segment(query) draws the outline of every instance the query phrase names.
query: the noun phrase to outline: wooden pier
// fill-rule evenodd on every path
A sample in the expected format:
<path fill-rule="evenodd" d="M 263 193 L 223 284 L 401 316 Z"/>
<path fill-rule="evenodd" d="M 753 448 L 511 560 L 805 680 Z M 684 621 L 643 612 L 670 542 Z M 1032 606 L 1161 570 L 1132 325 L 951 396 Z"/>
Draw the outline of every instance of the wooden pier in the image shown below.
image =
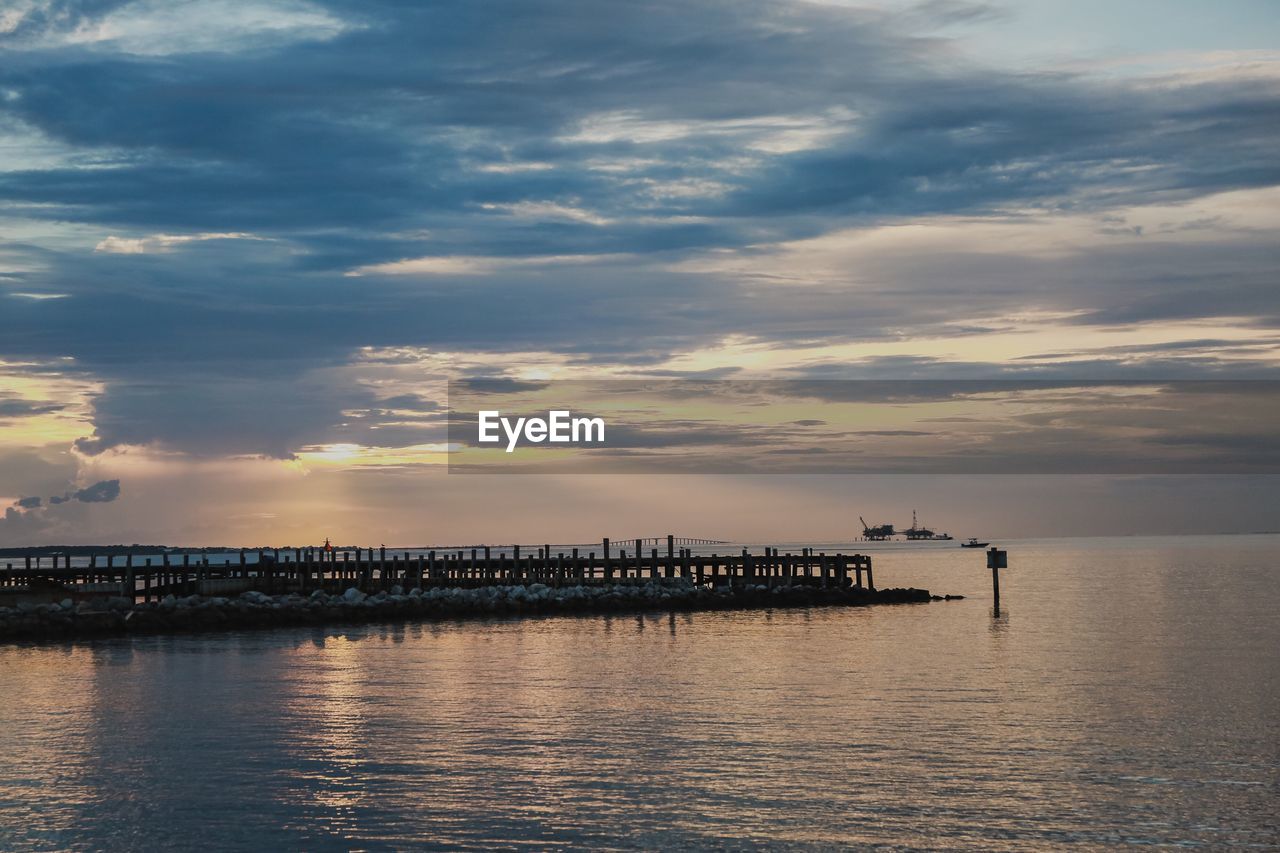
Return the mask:
<path fill-rule="evenodd" d="M 4 563 L 0 576 L 0 599 L 20 594 L 53 600 L 119 595 L 133 602 L 155 601 L 168 595 L 232 596 L 253 590 L 267 594 L 333 592 L 354 588 L 368 594 L 393 588 L 471 587 L 543 584 L 553 586 L 632 584 L 658 579 L 684 578 L 699 586 L 810 586 L 875 590 L 870 556 L 825 553 L 802 547 L 798 553 L 767 547 L 758 553 L 696 555 L 668 535 L 664 550 L 646 546 L 661 539 L 638 539 L 616 544 L 605 538 L 596 551 L 577 547 L 554 551 L 551 546 L 476 547 L 445 552 L 388 551 L 384 548 L 328 550 L 317 548 L 245 551 L 212 558 L 206 554 L 163 554 L 158 556 L 57 554 Z"/>

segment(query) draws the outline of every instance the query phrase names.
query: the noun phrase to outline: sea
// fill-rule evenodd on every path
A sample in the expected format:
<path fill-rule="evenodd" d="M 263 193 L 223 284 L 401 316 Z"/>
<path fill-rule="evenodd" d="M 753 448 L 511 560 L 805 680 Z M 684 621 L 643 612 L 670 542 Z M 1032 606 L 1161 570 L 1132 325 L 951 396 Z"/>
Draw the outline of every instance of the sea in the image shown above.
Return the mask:
<path fill-rule="evenodd" d="M 0 645 L 0 850 L 829 849 L 1280 848 L 1280 535 L 1009 540 L 997 612 L 984 553 L 955 543 L 814 543 L 817 550 L 872 553 L 877 586 L 915 586 L 965 599 L 876 607 L 500 619 Z"/>

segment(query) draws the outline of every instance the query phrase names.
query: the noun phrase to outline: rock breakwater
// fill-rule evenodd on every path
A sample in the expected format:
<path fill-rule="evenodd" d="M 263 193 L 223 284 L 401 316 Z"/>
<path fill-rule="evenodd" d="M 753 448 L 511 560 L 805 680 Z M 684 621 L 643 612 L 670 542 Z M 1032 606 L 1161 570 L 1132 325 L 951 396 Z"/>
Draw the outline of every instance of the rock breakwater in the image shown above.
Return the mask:
<path fill-rule="evenodd" d="M 943 599 L 919 588 L 869 590 L 859 587 L 780 586 L 752 585 L 712 588 L 678 578 L 628 584 L 563 586 L 527 585 L 403 589 L 398 586 L 369 595 L 354 587 L 336 594 L 323 591 L 274 595 L 251 591 L 235 597 L 170 595 L 155 603 L 134 603 L 120 597 L 0 608 L 0 640 L 69 638 L 140 633 L 160 633 L 390 621 L 419 621 L 453 618 L 669 610 L 676 611 L 917 603 Z"/>

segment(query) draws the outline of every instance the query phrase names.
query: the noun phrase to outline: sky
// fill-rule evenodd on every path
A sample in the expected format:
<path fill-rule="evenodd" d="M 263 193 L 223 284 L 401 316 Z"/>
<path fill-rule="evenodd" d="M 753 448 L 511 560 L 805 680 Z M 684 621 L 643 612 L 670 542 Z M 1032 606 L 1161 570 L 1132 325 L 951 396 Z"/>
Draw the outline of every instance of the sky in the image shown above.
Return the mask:
<path fill-rule="evenodd" d="M 913 507 L 955 534 L 1044 535 L 1280 529 L 1272 504 L 1275 476 L 1150 473 L 1052 477 L 853 473 L 469 476 L 447 472 L 447 381 L 473 376 L 533 381 L 656 378 L 830 380 L 1275 380 L 1280 349 L 1280 19 L 1267 1 L 1028 0 L 1019 3 L 716 1 L 400 2 L 9 0 L 0 18 L 0 545 L 72 542 L 216 543 L 561 541 L 657 534 L 788 539 L 853 535 L 857 515 L 906 522 Z M 1244 408 L 1250 441 L 1268 433 L 1266 414 Z"/>

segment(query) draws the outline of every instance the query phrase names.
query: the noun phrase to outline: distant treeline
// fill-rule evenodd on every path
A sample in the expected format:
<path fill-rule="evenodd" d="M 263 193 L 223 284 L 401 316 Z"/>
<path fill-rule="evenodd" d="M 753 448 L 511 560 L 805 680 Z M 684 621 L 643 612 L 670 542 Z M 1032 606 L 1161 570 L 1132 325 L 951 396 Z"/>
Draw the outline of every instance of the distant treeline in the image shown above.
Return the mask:
<path fill-rule="evenodd" d="M 200 554 L 206 552 L 226 553 L 239 551 L 240 547 L 221 546 L 199 547 L 179 547 L 151 544 L 133 544 L 129 545 L 58 545 L 0 548 L 0 557 L 48 556 L 55 554 L 71 554 L 77 556 L 96 556 L 139 554 Z M 259 549 L 244 549 L 251 552 Z"/>

